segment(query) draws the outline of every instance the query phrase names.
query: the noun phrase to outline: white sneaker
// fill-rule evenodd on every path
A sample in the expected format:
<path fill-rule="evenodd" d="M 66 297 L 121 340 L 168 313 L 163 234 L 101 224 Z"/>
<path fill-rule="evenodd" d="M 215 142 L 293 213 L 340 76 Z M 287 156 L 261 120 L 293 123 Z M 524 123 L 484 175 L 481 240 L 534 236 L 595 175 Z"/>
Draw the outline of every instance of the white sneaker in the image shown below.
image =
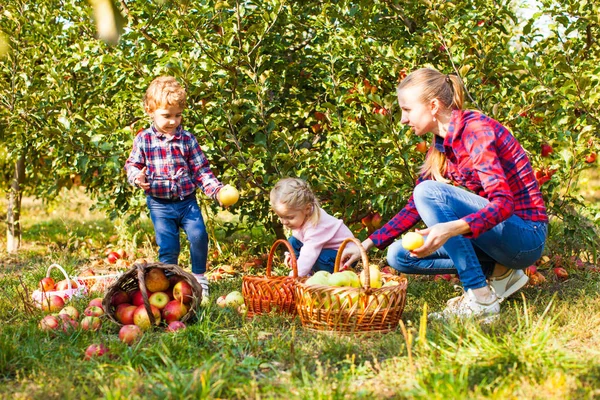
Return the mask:
<path fill-rule="evenodd" d="M 209 293 L 209 285 L 208 280 L 205 275 L 193 274 L 193 275 L 202 288 L 202 296 L 203 302 L 205 298 L 208 299 Z"/>
<path fill-rule="evenodd" d="M 507 298 L 525 286 L 529 282 L 529 277 L 525 274 L 523 270 L 516 269 L 512 269 L 501 277 L 493 277 L 489 278 L 489 283 L 499 298 L 503 299 Z"/>
<path fill-rule="evenodd" d="M 472 290 L 469 289 L 460 296 L 450 299 L 447 303 L 446 309 L 440 313 L 431 313 L 429 318 L 436 319 L 469 318 L 476 317 L 487 317 L 486 320 L 491 320 L 490 317 L 497 317 L 500 312 L 500 301 L 494 293 L 492 288 L 493 300 L 488 303 L 482 303 L 477 300 Z"/>

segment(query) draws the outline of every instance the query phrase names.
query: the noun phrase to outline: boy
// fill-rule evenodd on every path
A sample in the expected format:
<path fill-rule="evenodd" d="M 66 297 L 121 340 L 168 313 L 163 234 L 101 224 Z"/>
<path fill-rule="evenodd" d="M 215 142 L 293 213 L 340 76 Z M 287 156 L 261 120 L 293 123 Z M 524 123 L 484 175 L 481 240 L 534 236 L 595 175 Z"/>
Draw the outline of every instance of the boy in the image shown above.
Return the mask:
<path fill-rule="evenodd" d="M 144 97 L 144 109 L 153 122 L 150 127 L 139 132 L 134 140 L 132 151 L 125 165 L 128 182 L 144 190 L 159 249 L 159 261 L 168 264 L 177 264 L 180 251 L 179 230 L 183 228 L 189 241 L 190 246 L 192 273 L 202 287 L 203 298 L 209 298 L 208 282 L 205 276 L 208 247 L 208 237 L 202 215 L 196 199 L 196 186 L 200 187 L 206 195 L 218 201 L 218 194 L 223 185 L 214 175 L 194 135 L 184 130 L 181 125 L 183 111 L 186 106 L 186 92 L 174 77 L 162 76 L 153 80 L 148 88 Z"/>

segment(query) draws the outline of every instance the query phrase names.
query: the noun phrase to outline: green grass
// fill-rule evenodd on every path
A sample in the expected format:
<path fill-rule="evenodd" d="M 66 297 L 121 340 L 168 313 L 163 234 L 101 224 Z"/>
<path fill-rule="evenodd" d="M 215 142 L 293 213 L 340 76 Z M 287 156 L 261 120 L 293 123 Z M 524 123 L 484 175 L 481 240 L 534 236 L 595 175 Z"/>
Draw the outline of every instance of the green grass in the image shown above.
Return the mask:
<path fill-rule="evenodd" d="M 120 343 L 117 337 L 118 327 L 106 320 L 100 332 L 75 331 L 69 334 L 47 334 L 37 328 L 42 312 L 28 313 L 21 299 L 25 287 L 32 291 L 50 263 L 57 262 L 73 274 L 88 266 L 95 259 L 101 259 L 106 245 L 137 248 L 137 256 L 154 256 L 151 227 L 144 221 L 134 227 L 115 226 L 99 214 L 85 212 L 87 203 L 68 197 L 61 202 L 61 207 L 49 208 L 37 203 L 26 203 L 23 212 L 25 234 L 23 248 L 17 255 L 0 254 L 0 398 L 23 399 L 192 399 L 205 398 L 268 399 L 371 399 L 376 398 L 441 399 L 580 399 L 600 398 L 600 274 L 570 270 L 570 278 L 562 283 L 550 278 L 544 285 L 525 289 L 523 295 L 503 303 L 501 319 L 493 324 L 427 322 L 422 317 L 424 310 L 439 310 L 454 293 L 450 283 L 409 277 L 407 306 L 402 319 L 407 330 L 398 329 L 388 334 L 360 334 L 340 335 L 305 331 L 298 319 L 279 315 L 266 315 L 247 321 L 234 310 L 218 308 L 213 299 L 241 287 L 241 274 L 211 284 L 211 302 L 185 330 L 172 334 L 159 331 L 147 333 L 133 348 Z M 240 272 L 243 262 L 268 248 L 271 243 L 260 243 L 260 235 L 235 235 L 234 239 L 222 237 L 217 223 L 216 232 L 222 252 L 218 258 L 211 258 L 212 265 L 231 264 Z M 110 356 L 88 361 L 82 358 L 88 344 L 103 342 L 110 348 Z M 77 299 L 72 303 L 82 310 L 89 299 Z M 254 244 L 247 250 L 240 250 L 241 241 Z"/>

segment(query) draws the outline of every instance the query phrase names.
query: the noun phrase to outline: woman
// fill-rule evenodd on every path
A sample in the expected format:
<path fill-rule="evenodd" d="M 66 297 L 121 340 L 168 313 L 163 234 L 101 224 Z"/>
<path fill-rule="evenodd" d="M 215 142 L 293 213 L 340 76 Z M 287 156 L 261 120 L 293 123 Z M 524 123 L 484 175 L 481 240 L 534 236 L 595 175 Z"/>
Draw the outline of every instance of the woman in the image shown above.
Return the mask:
<path fill-rule="evenodd" d="M 462 109 L 464 93 L 460 79 L 429 68 L 422 68 L 408 75 L 398 86 L 397 93 L 402 115 L 401 123 L 410 126 L 419 137 L 433 132 L 432 146 L 428 152 L 412 195 L 407 204 L 397 215 L 362 243 L 366 250 L 375 247 L 383 249 L 389 246 L 387 260 L 392 267 L 403 273 L 412 274 L 436 274 L 457 273 L 465 290 L 464 294 L 449 301 L 441 317 L 491 316 L 499 314 L 501 301 L 523 287 L 529 280 L 522 270 L 536 261 L 542 254 L 547 234 L 548 219 L 542 196 L 531 165 L 523 148 L 504 126 L 479 112 Z M 426 237 L 422 246 L 410 252 L 402 247 L 402 240 L 392 243 L 394 239 L 410 229 L 422 219 L 428 228 L 416 231 Z M 342 256 L 346 266 L 360 258 L 356 248 L 347 248 Z"/>

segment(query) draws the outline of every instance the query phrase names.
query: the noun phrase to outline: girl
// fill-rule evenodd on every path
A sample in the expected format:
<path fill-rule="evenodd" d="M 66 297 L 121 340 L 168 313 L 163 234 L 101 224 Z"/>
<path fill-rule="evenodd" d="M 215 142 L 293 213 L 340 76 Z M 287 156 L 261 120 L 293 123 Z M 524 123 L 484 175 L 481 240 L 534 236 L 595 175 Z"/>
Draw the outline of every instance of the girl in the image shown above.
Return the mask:
<path fill-rule="evenodd" d="M 390 247 L 387 256 L 388 263 L 400 272 L 416 274 L 438 274 L 457 273 L 465 290 L 464 294 L 449 301 L 441 317 L 497 315 L 500 310 L 499 302 L 523 287 L 529 280 L 522 270 L 536 261 L 542 254 L 547 234 L 548 219 L 542 196 L 531 165 L 524 150 L 513 135 L 498 122 L 476 111 L 463 110 L 463 88 L 459 77 L 445 75 L 433 69 L 423 68 L 412 73 L 399 84 L 397 93 L 402 115 L 401 123 L 410 126 L 418 137 L 433 132 L 433 139 L 414 191 L 407 204 L 394 218 L 363 242 L 365 249 Z M 404 249 L 401 240 L 393 243 L 394 239 L 410 229 L 422 219 L 428 228 L 416 231 L 426 237 L 424 244 L 411 252 Z M 359 258 L 357 249 L 347 249 L 342 258 L 347 264 Z"/>
<path fill-rule="evenodd" d="M 317 199 L 306 182 L 296 178 L 286 178 L 279 181 L 270 192 L 270 204 L 275 213 L 279 216 L 281 223 L 292 231 L 292 235 L 288 240 L 295 252 L 297 258 L 298 276 L 306 276 L 313 272 L 324 270 L 333 273 L 335 260 L 340 245 L 347 238 L 354 237 L 348 227 L 340 220 L 330 215 L 321 208 Z"/>

